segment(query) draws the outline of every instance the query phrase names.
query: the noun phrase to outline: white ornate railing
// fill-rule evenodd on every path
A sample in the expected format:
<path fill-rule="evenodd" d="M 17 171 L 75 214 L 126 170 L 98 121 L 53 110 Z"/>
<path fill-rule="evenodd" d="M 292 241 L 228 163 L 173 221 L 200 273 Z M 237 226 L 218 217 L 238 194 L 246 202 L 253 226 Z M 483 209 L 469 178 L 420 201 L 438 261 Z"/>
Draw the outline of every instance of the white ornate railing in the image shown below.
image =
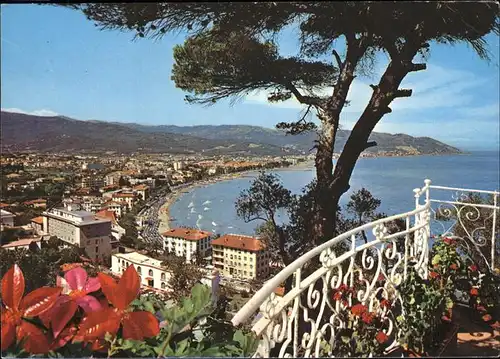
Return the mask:
<path fill-rule="evenodd" d="M 265 284 L 231 320 L 235 326 L 254 321 L 252 329 L 260 339 L 260 345 L 254 357 L 309 357 L 332 356 L 337 333 L 346 326 L 346 312 L 355 302 L 365 305 L 371 313 L 375 313 L 382 319 L 384 333 L 393 340 L 387 351 L 398 346 L 397 338 L 398 328 L 396 316 L 404 316 L 398 286 L 406 280 L 409 269 L 413 267 L 421 277 L 427 277 L 431 229 L 437 222 L 448 225 L 445 235 L 454 236 L 453 232 L 460 224 L 464 229 L 459 234 L 469 236 L 469 241 L 479 246 L 486 242 L 477 232 L 471 233 L 460 217 L 463 212 L 469 221 L 473 219 L 464 208 L 480 208 L 480 213 L 490 209 L 493 226 L 491 241 L 491 267 L 495 259 L 495 241 L 498 237 L 497 222 L 499 209 L 498 202 L 499 192 L 478 191 L 432 186 L 430 180 L 425 180 L 424 187 L 415 189 L 415 210 L 374 221 L 347 232 L 317 247 L 300 257 Z M 492 205 L 473 204 L 457 200 L 449 201 L 430 198 L 430 188 L 438 190 L 448 190 L 489 194 L 493 196 Z M 331 294 L 345 287 L 354 289 L 346 299 Z M 273 292 L 288 281 L 291 285 L 282 298 Z M 370 242 L 359 244 L 362 232 L 372 234 Z M 337 255 L 336 248 L 342 243 L 347 249 Z M 454 211 L 439 209 L 444 206 L 457 206 Z M 392 305 L 383 305 L 384 300 Z"/>

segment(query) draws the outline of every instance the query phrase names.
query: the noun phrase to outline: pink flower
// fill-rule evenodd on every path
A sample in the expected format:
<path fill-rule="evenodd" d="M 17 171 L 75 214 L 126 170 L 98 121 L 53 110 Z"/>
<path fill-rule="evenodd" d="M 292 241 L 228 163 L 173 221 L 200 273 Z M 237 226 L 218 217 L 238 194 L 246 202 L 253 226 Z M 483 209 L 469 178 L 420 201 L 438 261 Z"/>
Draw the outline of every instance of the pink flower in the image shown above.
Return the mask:
<path fill-rule="evenodd" d="M 469 266 L 469 268 L 472 272 L 476 272 L 478 269 L 478 267 L 477 266 L 473 264 L 474 265 Z"/>
<path fill-rule="evenodd" d="M 66 295 L 75 301 L 77 305 L 81 307 L 86 312 L 91 312 L 101 308 L 99 301 L 94 297 L 87 294 L 100 290 L 100 283 L 97 277 L 89 278 L 86 271 L 82 267 L 77 267 L 65 273 L 64 278 L 57 276 L 57 286 L 62 287 L 63 289 L 61 294 Z"/>
<path fill-rule="evenodd" d="M 94 297 L 88 294 L 99 290 L 101 286 L 98 278 L 89 278 L 86 271 L 82 267 L 77 267 L 65 273 L 64 278 L 57 276 L 56 281 L 58 287 L 62 287 L 62 291 L 53 307 L 47 312 L 40 316 L 40 318 L 46 327 L 52 326 L 54 338 L 58 336 L 75 314 L 76 310 L 80 307 L 87 313 L 102 309 L 101 303 Z"/>

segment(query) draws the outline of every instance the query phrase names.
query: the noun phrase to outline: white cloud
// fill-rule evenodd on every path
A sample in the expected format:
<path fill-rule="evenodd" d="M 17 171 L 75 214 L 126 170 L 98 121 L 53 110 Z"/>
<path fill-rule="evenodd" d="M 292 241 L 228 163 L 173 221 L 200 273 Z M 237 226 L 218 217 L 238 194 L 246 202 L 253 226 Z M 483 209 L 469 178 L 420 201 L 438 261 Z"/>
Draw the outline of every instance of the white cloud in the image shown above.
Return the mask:
<path fill-rule="evenodd" d="M 47 117 L 58 116 L 58 113 L 55 112 L 51 110 L 46 109 L 36 110 L 31 112 L 22 110 L 18 108 L 1 108 L 1 111 L 16 113 L 26 114 L 29 115 L 42 116 Z"/>

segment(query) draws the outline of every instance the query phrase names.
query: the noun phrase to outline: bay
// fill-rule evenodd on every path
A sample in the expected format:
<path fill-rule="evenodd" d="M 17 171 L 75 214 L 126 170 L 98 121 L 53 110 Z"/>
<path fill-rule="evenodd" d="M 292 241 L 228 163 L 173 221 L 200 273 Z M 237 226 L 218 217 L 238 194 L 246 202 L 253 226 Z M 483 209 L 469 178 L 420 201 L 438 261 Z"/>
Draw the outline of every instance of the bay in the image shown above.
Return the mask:
<path fill-rule="evenodd" d="M 363 158 L 358 161 L 350 182 L 352 188 L 342 197 L 341 204 L 345 204 L 349 200 L 349 196 L 354 191 L 365 188 L 382 201 L 379 210 L 391 215 L 412 210 L 415 205 L 413 189 L 424 185 L 424 179 L 431 179 L 433 185 L 484 190 L 498 190 L 500 186 L 499 169 L 499 152 L 474 152 L 469 154 L 444 156 L 395 157 Z M 251 182 L 259 173 L 254 172 L 237 179 L 220 182 L 203 187 L 195 188 L 184 194 L 170 207 L 171 227 L 186 226 L 222 234 L 231 233 L 252 235 L 260 221 L 246 223 L 236 215 L 235 203 L 241 191 L 248 188 Z M 281 179 L 285 187 L 296 193 L 300 193 L 304 186 L 315 178 L 314 168 L 301 169 L 300 168 L 273 170 Z M 432 190 L 431 197 L 438 199 L 451 199 L 452 192 Z"/>

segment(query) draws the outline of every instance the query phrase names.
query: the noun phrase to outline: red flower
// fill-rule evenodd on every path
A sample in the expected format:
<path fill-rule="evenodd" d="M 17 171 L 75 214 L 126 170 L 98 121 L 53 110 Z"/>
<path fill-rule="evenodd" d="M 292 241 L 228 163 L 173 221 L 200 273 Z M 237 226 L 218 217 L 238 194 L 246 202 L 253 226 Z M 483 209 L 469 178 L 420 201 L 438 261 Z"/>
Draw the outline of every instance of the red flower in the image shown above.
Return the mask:
<path fill-rule="evenodd" d="M 333 299 L 337 301 L 341 299 L 342 297 L 342 292 L 338 291 L 334 293 L 333 298 Z"/>
<path fill-rule="evenodd" d="M 363 314 L 362 312 L 362 321 L 367 324 L 371 324 L 375 318 L 375 315 L 372 313 L 368 312 L 364 312 Z"/>
<path fill-rule="evenodd" d="M 88 313 L 81 323 L 80 329 L 74 340 L 92 342 L 104 337 L 107 331 L 115 336 L 121 324 L 123 327 L 123 339 L 143 340 L 146 337 L 155 337 L 159 332 L 159 325 L 158 321 L 154 315 L 147 311 L 141 311 L 133 312 L 129 307 L 131 302 L 136 298 L 139 293 L 140 285 L 140 280 L 134 266 L 128 266 L 117 284 L 112 277 L 100 272 L 98 275 L 102 290 L 107 299 L 114 307 L 110 307 Z"/>
<path fill-rule="evenodd" d="M 472 272 L 476 272 L 478 269 L 478 267 L 477 266 L 473 264 L 474 265 L 469 266 L 469 268 Z"/>
<path fill-rule="evenodd" d="M 381 344 L 385 343 L 389 339 L 387 335 L 384 332 L 380 331 L 379 331 L 376 336 L 376 340 Z"/>
<path fill-rule="evenodd" d="M 486 322 L 490 321 L 492 320 L 492 316 L 489 314 L 484 314 L 486 315 L 482 316 L 482 319 Z"/>
<path fill-rule="evenodd" d="M 380 303 L 380 307 L 383 308 L 390 309 L 391 307 L 391 302 L 389 300 L 385 299 L 383 299 Z"/>
<path fill-rule="evenodd" d="M 482 312 L 486 312 L 486 308 L 484 306 L 480 305 L 479 304 L 476 308 L 477 310 Z"/>
<path fill-rule="evenodd" d="M 24 275 L 16 263 L 3 277 L 1 286 L 2 290 L 1 294 L 4 305 L 1 315 L 1 351 L 6 350 L 17 340 L 25 339 L 23 347 L 27 352 L 35 354 L 46 353 L 49 351 L 49 343 L 47 337 L 39 327 L 23 319 L 26 318 L 33 318 L 49 310 L 55 303 L 61 291 L 60 288 L 41 287 L 29 293 L 23 298 L 25 287 Z"/>
<path fill-rule="evenodd" d="M 455 263 L 454 263 L 450 265 L 450 269 L 455 270 L 459 269 L 458 268 L 457 264 Z"/>
<path fill-rule="evenodd" d="M 361 304 L 355 304 L 351 309 L 352 314 L 359 317 L 360 316 L 367 311 L 367 307 L 365 305 Z"/>
<path fill-rule="evenodd" d="M 385 278 L 383 274 L 379 274 L 378 279 L 378 281 L 384 281 Z"/>
<path fill-rule="evenodd" d="M 444 243 L 448 245 L 450 245 L 454 242 L 453 241 L 451 238 L 445 237 L 443 240 Z"/>
<path fill-rule="evenodd" d="M 431 271 L 430 270 L 429 275 L 432 279 L 438 278 L 440 276 L 437 272 Z"/>
<path fill-rule="evenodd" d="M 477 296 L 479 293 L 478 294 L 478 290 L 477 288 L 473 288 L 470 290 L 470 294 L 473 296 Z"/>

